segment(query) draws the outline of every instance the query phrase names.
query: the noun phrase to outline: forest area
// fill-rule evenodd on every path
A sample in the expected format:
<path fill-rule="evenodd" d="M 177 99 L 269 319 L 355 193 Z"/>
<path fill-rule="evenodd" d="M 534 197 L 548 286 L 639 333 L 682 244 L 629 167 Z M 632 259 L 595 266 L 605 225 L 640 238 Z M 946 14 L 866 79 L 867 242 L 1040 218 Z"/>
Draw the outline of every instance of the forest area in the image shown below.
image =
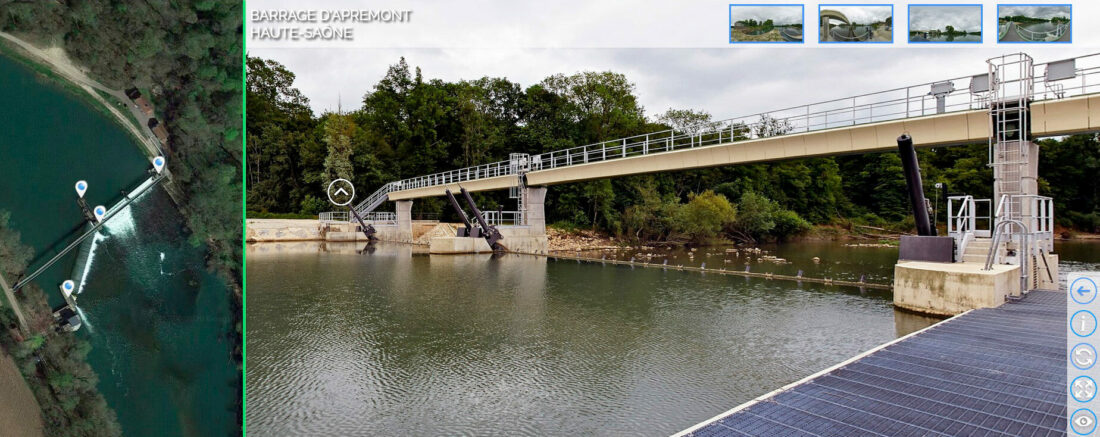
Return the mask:
<path fill-rule="evenodd" d="M 228 284 L 231 313 L 238 316 L 225 336 L 231 340 L 226 353 L 232 355 L 238 364 L 242 362 L 240 331 L 242 232 L 241 208 L 243 88 L 242 3 L 209 0 L 66 2 L 0 0 L 0 29 L 44 47 L 61 47 L 75 63 L 86 68 L 92 77 L 114 89 L 140 88 L 151 102 L 169 135 L 165 150 L 172 181 L 183 195 L 177 205 L 187 221 L 191 245 L 207 247 L 207 268 L 217 272 Z M 72 373 L 67 384 L 95 392 L 95 376 L 83 361 L 87 346 L 65 336 L 50 334 L 42 334 L 47 341 L 30 344 L 40 346 L 33 354 L 55 360 L 45 364 L 64 367 L 73 360 L 82 364 L 74 382 Z M 117 435 L 118 426 L 109 410 L 93 417 L 106 423 L 95 427 L 74 423 L 64 425 L 65 433 L 76 435 Z M 23 296 L 31 307 L 50 316 L 50 310 L 35 303 L 42 291 L 34 290 Z M 85 416 L 81 413 L 57 417 L 43 405 L 48 420 L 75 420 Z M 63 399 L 61 409 L 85 408 Z M 13 278 L 19 273 L 17 263 L 6 266 Z M 17 358 L 27 341 L 14 348 Z M 55 354 L 42 352 L 56 349 L 63 352 Z M 18 247 L 0 248 L 14 252 Z M 58 431 L 49 435 L 68 435 Z M 97 397 L 96 409 L 103 399 Z"/>
<path fill-rule="evenodd" d="M 45 293 L 37 284 L 32 283 L 20 290 L 18 297 L 33 332 L 25 337 L 18 331 L 15 314 L 5 305 L 0 313 L 0 322 L 11 335 L 0 335 L 0 346 L 12 356 L 41 408 L 46 436 L 121 436 L 121 430 L 114 411 L 109 407 L 97 388 L 98 378 L 93 369 L 86 363 L 85 358 L 91 348 L 87 340 L 54 330 L 55 323 Z M 19 233 L 8 227 L 9 214 L 0 209 L 0 275 L 10 278 L 25 270 L 33 255 L 33 249 L 22 244 Z"/>
<path fill-rule="evenodd" d="M 364 95 L 358 109 L 314 115 L 307 96 L 294 87 L 295 74 L 276 61 L 248 56 L 247 63 L 247 203 L 250 217 L 311 216 L 333 209 L 325 200 L 324 186 L 335 177 L 345 177 L 367 193 L 393 180 L 503 160 L 512 152 L 535 154 L 671 128 L 689 130 L 715 123 L 709 113 L 684 107 L 649 116 L 638 100 L 634 84 L 625 75 L 608 71 L 552 75 L 526 88 L 507 79 L 490 77 L 454 82 L 428 78 L 401 58 Z M 782 240 L 817 229 L 849 229 L 859 225 L 910 233 L 913 228 L 899 154 L 888 152 L 723 167 L 598 180 L 551 187 L 546 202 L 548 222 L 561 229 L 593 229 L 637 243 Z M 1095 184 L 1080 184 L 1100 168 L 1100 146 L 1094 134 L 1042 140 L 1040 193 L 1055 197 L 1058 224 L 1068 229 L 1090 232 L 1100 231 L 1100 193 Z M 929 198 L 962 192 L 984 198 L 992 197 L 992 171 L 987 164 L 987 144 L 919 150 L 924 186 Z M 789 128 L 782 120 L 762 118 L 759 123 L 734 128 L 759 136 L 778 135 Z M 440 215 L 455 221 L 441 199 L 422 199 L 413 204 L 414 215 Z M 515 207 L 505 193 L 477 193 L 478 203 L 489 209 Z M 942 226 L 947 210 L 941 198 L 937 215 Z M 944 183 L 948 191 L 936 190 L 935 183 Z"/>
<path fill-rule="evenodd" d="M 207 0 L 136 2 L 33 2 L 0 0 L 0 30 L 26 36 L 41 46 L 59 45 L 79 64 L 89 69 L 92 77 L 116 89 L 137 88 L 150 91 L 152 102 L 170 134 L 166 149 L 168 166 L 187 197 L 183 209 L 196 242 L 210 245 L 210 265 L 239 289 L 241 223 L 239 210 L 227 205 L 240 205 L 242 90 L 242 3 Z"/>

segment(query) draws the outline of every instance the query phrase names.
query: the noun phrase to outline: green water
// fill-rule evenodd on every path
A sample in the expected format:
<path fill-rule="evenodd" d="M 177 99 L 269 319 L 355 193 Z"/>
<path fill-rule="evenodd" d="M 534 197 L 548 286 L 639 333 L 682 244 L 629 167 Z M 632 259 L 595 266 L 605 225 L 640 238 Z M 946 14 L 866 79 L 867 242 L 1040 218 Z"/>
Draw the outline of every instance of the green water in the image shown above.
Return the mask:
<path fill-rule="evenodd" d="M 87 180 L 89 188 L 85 196 L 90 206 L 111 204 L 121 197 L 120 190 L 129 189 L 150 176 L 144 172 L 150 166 L 135 142 L 117 125 L 68 92 L 48 83 L 28 69 L 0 55 L 0 208 L 11 212 L 11 227 L 20 231 L 23 243 L 34 248 L 36 256 L 31 269 L 42 264 L 73 239 L 84 223 L 74 189 L 77 180 Z M 49 293 L 53 306 L 64 302 L 56 291 L 59 283 L 68 278 L 76 255 L 74 251 L 36 281 Z"/>
<path fill-rule="evenodd" d="M 238 373 L 225 337 L 231 329 L 226 284 L 205 270 L 205 247 L 189 245 L 183 219 L 163 189 L 154 187 L 107 223 L 97 235 L 85 281 L 79 284 L 78 302 L 87 323 L 77 334 L 93 345 L 87 360 L 99 375 L 99 386 L 109 405 L 116 411 L 125 436 L 216 436 L 233 434 Z M 37 257 L 31 267 L 39 265 L 74 238 L 83 223 L 73 187 L 80 178 L 90 183 L 86 197 L 91 205 L 112 205 L 121 198 L 120 190 L 129 190 L 148 177 L 149 162 L 123 129 L 67 91 L 40 79 L 28 68 L 0 56 L 0 209 L 12 212 L 12 226 L 21 232 L 23 242 L 35 248 Z M 72 274 L 76 250 L 36 280 L 56 305 L 62 302 L 56 286 Z"/>

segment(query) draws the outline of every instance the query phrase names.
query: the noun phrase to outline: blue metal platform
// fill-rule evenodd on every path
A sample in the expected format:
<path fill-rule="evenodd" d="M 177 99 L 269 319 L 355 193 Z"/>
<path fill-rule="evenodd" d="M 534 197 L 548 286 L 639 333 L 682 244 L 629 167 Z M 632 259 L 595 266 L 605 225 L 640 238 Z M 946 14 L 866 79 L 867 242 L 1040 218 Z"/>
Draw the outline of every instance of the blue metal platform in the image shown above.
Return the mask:
<path fill-rule="evenodd" d="M 889 344 L 741 406 L 680 433 L 695 436 L 995 436 L 1066 436 L 1066 296 L 1063 292 L 1033 291 L 1021 300 L 993 308 L 971 311 Z"/>

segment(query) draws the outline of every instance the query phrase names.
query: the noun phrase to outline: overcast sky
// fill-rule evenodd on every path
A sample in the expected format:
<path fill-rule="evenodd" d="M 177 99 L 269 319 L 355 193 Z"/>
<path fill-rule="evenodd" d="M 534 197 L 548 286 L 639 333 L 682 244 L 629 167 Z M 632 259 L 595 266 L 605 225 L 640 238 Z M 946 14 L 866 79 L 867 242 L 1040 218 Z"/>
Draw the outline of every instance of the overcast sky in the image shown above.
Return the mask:
<path fill-rule="evenodd" d="M 402 55 L 412 67 L 421 67 L 425 79 L 472 80 L 485 76 L 503 77 L 527 87 L 553 74 L 609 70 L 625 74 L 636 86 L 636 93 L 650 118 L 670 108 L 704 110 L 720 120 L 815 102 L 986 72 L 985 59 L 1021 50 L 1017 48 L 965 48 L 891 47 L 887 49 L 862 48 L 811 48 L 776 50 L 750 49 L 306 49 L 251 49 L 248 54 L 280 61 L 298 76 L 295 85 L 308 97 L 315 112 L 335 110 L 340 99 L 345 110 L 359 108 L 363 97 Z M 1032 51 L 1037 63 L 1086 54 L 1093 50 L 1047 47 Z M 955 88 L 965 88 L 969 83 L 958 83 Z"/>
<path fill-rule="evenodd" d="M 1067 5 L 1053 5 L 1049 6 L 1000 6 L 998 10 L 1000 17 L 1020 15 L 1035 18 L 1049 19 L 1053 17 L 1070 17 L 1071 11 L 1071 7 Z"/>
<path fill-rule="evenodd" d="M 836 6 L 823 4 L 819 6 L 821 10 L 832 10 L 837 11 L 843 14 L 852 22 L 863 24 L 869 24 L 878 21 L 882 21 L 892 16 L 892 7 L 888 5 L 884 6 Z"/>
<path fill-rule="evenodd" d="M 959 31 L 976 32 L 981 30 L 982 15 L 980 6 L 912 6 L 909 10 L 909 30 L 927 30 L 944 29 L 949 25 Z"/>
<path fill-rule="evenodd" d="M 771 19 L 775 25 L 796 24 L 802 24 L 803 18 L 803 6 L 746 6 L 730 5 L 730 22 L 735 23 L 742 20 L 752 19 L 761 22 Z"/>

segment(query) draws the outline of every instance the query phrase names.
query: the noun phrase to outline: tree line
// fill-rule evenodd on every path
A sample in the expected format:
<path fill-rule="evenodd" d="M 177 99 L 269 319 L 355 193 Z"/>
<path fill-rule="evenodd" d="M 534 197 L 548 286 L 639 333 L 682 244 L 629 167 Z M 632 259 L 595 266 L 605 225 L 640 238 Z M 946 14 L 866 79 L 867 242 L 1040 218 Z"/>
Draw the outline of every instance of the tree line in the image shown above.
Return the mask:
<path fill-rule="evenodd" d="M 10 305 L 0 305 L 0 322 L 6 329 L 6 335 L 0 335 L 0 346 L 11 355 L 41 408 L 45 435 L 54 436 L 120 436 L 121 431 L 115 412 L 110 408 L 96 386 L 99 377 L 84 359 L 92 348 L 86 340 L 68 333 L 58 333 L 45 293 L 37 284 L 31 283 L 21 289 L 16 297 L 28 320 L 30 333 L 20 333 Z M 33 250 L 21 242 L 19 233 L 8 226 L 10 214 L 0 209 L 0 274 L 7 278 L 18 278 L 25 270 L 33 255 Z"/>
<path fill-rule="evenodd" d="M 336 176 L 351 180 L 362 194 L 399 179 L 508 159 L 508 153 L 536 154 L 669 128 L 688 129 L 713 122 L 710 114 L 692 109 L 671 109 L 650 118 L 638 101 L 634 84 L 624 75 L 610 71 L 552 75 L 527 87 L 500 77 L 450 82 L 428 78 L 400 58 L 363 97 L 359 108 L 313 115 L 307 97 L 294 86 L 295 74 L 277 62 L 251 56 L 247 60 L 247 123 L 248 208 L 251 215 L 282 213 L 313 215 L 333 208 L 325 199 L 324 186 Z M 804 159 L 622 177 L 555 186 L 547 193 L 547 219 L 560 227 L 596 229 L 639 241 L 704 241 L 716 237 L 738 240 L 781 239 L 808 230 L 812 225 L 887 226 L 906 231 L 912 228 L 900 158 L 893 152 Z M 1095 232 L 1100 224 L 1100 193 L 1072 181 L 1064 167 L 1074 166 L 1077 172 L 1100 168 L 1096 136 L 1084 135 L 1043 141 L 1041 192 L 1055 196 L 1061 225 Z M 926 191 L 930 197 L 949 194 L 933 187 L 939 181 L 951 192 L 992 197 L 992 171 L 987 165 L 987 144 L 919 150 Z M 456 219 L 441 199 L 421 199 L 414 203 L 414 214 L 443 214 L 444 219 Z M 504 193 L 477 193 L 482 209 L 514 209 L 514 201 Z M 750 129 L 772 130 L 755 136 L 783 133 L 784 121 L 764 118 Z M 945 205 L 940 200 L 937 218 L 943 224 Z"/>
<path fill-rule="evenodd" d="M 157 109 L 156 118 L 162 121 L 170 134 L 165 149 L 173 181 L 184 195 L 178 206 L 192 232 L 191 244 L 207 246 L 207 265 L 228 282 L 236 330 L 229 352 L 239 365 L 242 361 L 240 327 L 242 252 L 241 192 L 242 188 L 243 3 L 238 1 L 187 0 L 131 2 L 127 1 L 44 1 L 0 0 L 0 30 L 13 33 L 42 47 L 59 45 L 75 63 L 87 68 L 90 76 L 115 89 L 139 88 Z"/>

